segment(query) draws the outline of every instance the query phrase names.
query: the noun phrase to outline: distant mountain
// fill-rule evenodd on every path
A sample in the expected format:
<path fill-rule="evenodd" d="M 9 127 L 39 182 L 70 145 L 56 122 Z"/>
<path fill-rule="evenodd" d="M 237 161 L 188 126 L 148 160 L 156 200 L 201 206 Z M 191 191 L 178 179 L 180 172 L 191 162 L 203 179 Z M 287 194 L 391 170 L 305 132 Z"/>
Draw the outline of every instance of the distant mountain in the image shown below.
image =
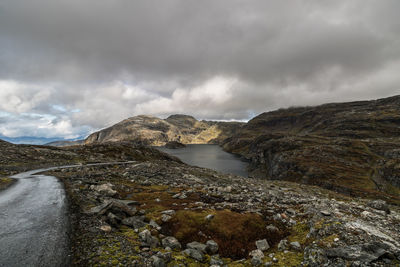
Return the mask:
<path fill-rule="evenodd" d="M 0 135 L 0 139 L 15 144 L 26 144 L 39 145 L 43 145 L 54 142 L 59 141 L 64 141 L 62 142 L 69 141 L 75 141 L 78 139 L 82 139 L 82 137 L 75 139 L 70 139 L 56 138 L 58 137 L 53 138 L 37 137 L 31 136 L 11 137 Z"/>
<path fill-rule="evenodd" d="M 172 115 L 166 119 L 161 119 L 156 117 L 144 115 L 129 118 L 110 127 L 92 134 L 85 140 L 85 144 L 99 143 L 119 141 L 133 141 L 155 146 L 164 145 L 169 142 L 176 141 L 185 144 L 208 144 L 206 143 L 218 144 L 235 133 L 241 127 L 246 123 L 238 122 L 197 121 L 193 116 L 177 114 L 179 115 Z"/>
<path fill-rule="evenodd" d="M 45 144 L 45 145 L 58 147 L 62 147 L 78 145 L 82 145 L 84 142 L 84 140 L 77 140 L 75 141 L 56 141 L 48 143 Z"/>

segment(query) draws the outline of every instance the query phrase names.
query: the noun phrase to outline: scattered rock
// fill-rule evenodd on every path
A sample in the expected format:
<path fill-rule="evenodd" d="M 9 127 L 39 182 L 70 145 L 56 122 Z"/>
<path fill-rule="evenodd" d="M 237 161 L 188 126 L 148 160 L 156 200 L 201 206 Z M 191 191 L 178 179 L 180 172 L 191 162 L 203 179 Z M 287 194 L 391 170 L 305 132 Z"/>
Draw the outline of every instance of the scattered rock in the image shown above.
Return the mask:
<path fill-rule="evenodd" d="M 204 253 L 206 252 L 206 245 L 195 241 L 196 242 L 193 242 L 189 243 L 185 246 L 190 249 L 194 249 L 200 251 Z"/>
<path fill-rule="evenodd" d="M 278 245 L 278 249 L 279 251 L 283 251 L 287 249 L 288 245 L 288 241 L 285 239 L 284 239 L 280 241 Z"/>
<path fill-rule="evenodd" d="M 103 195 L 108 196 L 113 196 L 117 194 L 117 191 L 113 190 L 113 185 L 109 183 L 105 184 L 99 185 L 92 185 L 91 184 L 90 189 L 95 191 Z"/>
<path fill-rule="evenodd" d="M 390 210 L 388 204 L 383 200 L 373 200 L 368 203 L 368 206 L 377 210 L 381 210 L 387 212 L 385 213 L 390 214 Z"/>
<path fill-rule="evenodd" d="M 251 257 L 255 257 L 264 258 L 264 254 L 261 250 L 257 249 L 252 251 L 249 253 L 250 258 Z"/>
<path fill-rule="evenodd" d="M 291 242 L 290 245 L 291 248 L 297 251 L 300 251 L 301 250 L 301 246 L 299 242 L 295 241 L 296 242 Z"/>
<path fill-rule="evenodd" d="M 168 247 L 172 249 L 181 249 L 181 245 L 178 240 L 174 237 L 173 236 L 169 236 L 163 239 L 162 240 L 162 244 L 164 248 Z"/>
<path fill-rule="evenodd" d="M 256 245 L 257 249 L 262 250 L 260 251 L 265 251 L 269 249 L 270 247 L 266 239 L 262 239 L 264 240 L 260 240 L 256 241 Z"/>
<path fill-rule="evenodd" d="M 203 262 L 205 260 L 205 256 L 204 255 L 201 251 L 195 249 L 191 249 L 189 248 L 187 249 L 186 249 L 182 252 L 183 254 L 188 256 L 200 262 Z"/>
<path fill-rule="evenodd" d="M 212 240 L 208 240 L 206 243 L 206 252 L 211 255 L 213 255 L 217 253 L 219 249 L 219 248 L 218 244 L 214 241 Z"/>

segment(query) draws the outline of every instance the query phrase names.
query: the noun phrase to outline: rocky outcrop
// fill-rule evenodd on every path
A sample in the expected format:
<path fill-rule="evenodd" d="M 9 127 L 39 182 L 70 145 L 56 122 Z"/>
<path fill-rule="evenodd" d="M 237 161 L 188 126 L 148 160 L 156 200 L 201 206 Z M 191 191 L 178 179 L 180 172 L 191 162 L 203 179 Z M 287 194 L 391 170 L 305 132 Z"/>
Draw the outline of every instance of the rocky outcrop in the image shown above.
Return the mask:
<path fill-rule="evenodd" d="M 125 120 L 110 127 L 92 134 L 85 140 L 85 144 L 101 143 L 119 141 L 134 141 L 149 145 L 162 146 L 169 142 L 174 141 L 186 144 L 208 144 L 206 143 L 218 144 L 235 133 L 245 123 L 235 122 L 225 122 L 199 121 L 191 116 L 183 115 L 173 115 L 164 120 L 152 116 L 140 115 Z"/>
<path fill-rule="evenodd" d="M 329 104 L 313 107 L 304 107 L 284 109 L 261 114 L 250 121 L 234 135 L 223 142 L 224 149 L 230 152 L 242 155 L 251 161 L 250 168 L 250 175 L 263 178 L 292 181 L 309 184 L 317 185 L 340 192 L 365 196 L 373 196 L 377 195 L 390 201 L 400 202 L 400 171 L 399 167 L 400 159 L 399 155 L 400 143 L 400 96 L 380 100 L 345 103 Z"/>

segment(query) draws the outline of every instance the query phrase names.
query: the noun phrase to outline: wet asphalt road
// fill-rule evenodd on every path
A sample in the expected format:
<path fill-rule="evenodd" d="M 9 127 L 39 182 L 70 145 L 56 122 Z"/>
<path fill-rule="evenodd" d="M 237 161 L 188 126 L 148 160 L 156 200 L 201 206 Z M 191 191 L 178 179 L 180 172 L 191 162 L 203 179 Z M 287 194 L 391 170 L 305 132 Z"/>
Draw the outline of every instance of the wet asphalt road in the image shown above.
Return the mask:
<path fill-rule="evenodd" d="M 11 177 L 18 179 L 16 183 L 9 188 L 0 192 L 0 267 L 39 266 L 44 267 L 69 266 L 69 242 L 68 238 L 69 228 L 68 211 L 65 191 L 61 182 L 56 177 L 37 174 L 60 168 L 65 168 L 82 167 L 82 165 L 74 165 L 41 169 L 18 174 Z M 121 162 L 99 163 L 89 164 L 84 166 L 92 166 L 136 163 L 133 160 L 128 162 Z"/>
<path fill-rule="evenodd" d="M 9 267 L 18 266 L 69 266 L 68 253 L 69 249 L 68 244 L 68 237 L 69 225 L 67 213 L 66 195 L 62 185 L 54 176 L 34 175 L 36 173 L 42 172 L 45 170 L 38 170 L 19 174 L 12 177 L 19 179 L 16 183 L 8 189 L 0 192 L 0 266 L 5 266 Z"/>

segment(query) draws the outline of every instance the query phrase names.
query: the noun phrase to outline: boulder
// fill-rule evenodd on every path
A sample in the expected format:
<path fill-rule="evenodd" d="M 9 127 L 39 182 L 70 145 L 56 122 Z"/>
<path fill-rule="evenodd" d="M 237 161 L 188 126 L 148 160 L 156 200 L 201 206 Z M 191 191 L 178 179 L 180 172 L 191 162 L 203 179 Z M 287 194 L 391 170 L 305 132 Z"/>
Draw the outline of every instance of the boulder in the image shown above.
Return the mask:
<path fill-rule="evenodd" d="M 174 237 L 173 236 L 169 236 L 162 239 L 162 244 L 164 248 L 166 248 L 168 247 L 172 249 L 181 249 L 181 245 L 178 240 Z"/>
<path fill-rule="evenodd" d="M 196 242 L 194 242 L 189 243 L 185 246 L 190 249 L 195 249 L 204 253 L 206 252 L 206 245 L 195 241 Z"/>
<path fill-rule="evenodd" d="M 188 256 L 200 262 L 203 262 L 205 259 L 205 255 L 201 251 L 194 249 L 192 249 L 188 248 L 182 252 L 183 254 Z"/>
<path fill-rule="evenodd" d="M 262 239 L 264 240 L 260 240 L 256 241 L 256 245 L 257 249 L 262 250 L 260 251 L 265 251 L 269 249 L 270 247 L 266 239 Z"/>
<path fill-rule="evenodd" d="M 219 248 L 218 244 L 214 241 L 212 240 L 208 240 L 206 243 L 206 252 L 211 255 L 213 255 L 217 253 L 219 249 Z"/>

